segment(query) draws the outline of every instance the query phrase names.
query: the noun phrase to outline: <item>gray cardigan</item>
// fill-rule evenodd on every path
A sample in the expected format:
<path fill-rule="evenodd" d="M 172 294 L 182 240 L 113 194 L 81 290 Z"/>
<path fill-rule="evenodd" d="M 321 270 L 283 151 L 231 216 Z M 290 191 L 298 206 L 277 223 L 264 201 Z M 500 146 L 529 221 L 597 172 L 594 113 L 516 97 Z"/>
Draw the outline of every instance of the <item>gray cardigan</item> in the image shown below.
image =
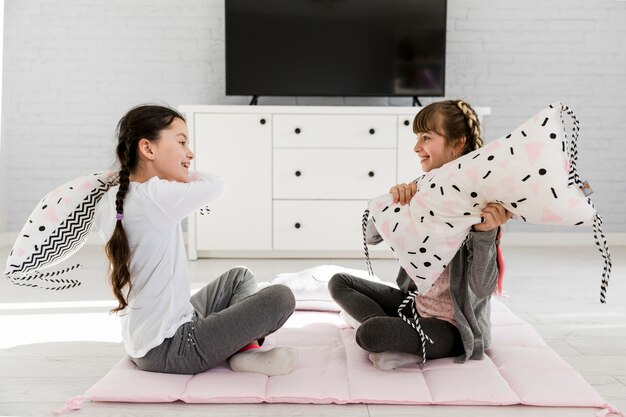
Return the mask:
<path fill-rule="evenodd" d="M 484 350 L 489 347 L 491 341 L 490 306 L 490 298 L 496 287 L 498 274 L 497 260 L 496 239 L 498 229 L 486 232 L 470 232 L 467 238 L 447 267 L 450 278 L 450 294 L 454 309 L 454 317 L 463 342 L 465 354 L 456 358 L 454 362 L 464 362 L 470 359 L 482 359 L 484 355 Z M 416 290 L 416 286 L 404 270 L 400 268 L 396 281 L 401 291 L 407 292 Z M 376 244 L 383 241 L 370 218 L 366 231 L 366 239 L 368 244 Z"/>

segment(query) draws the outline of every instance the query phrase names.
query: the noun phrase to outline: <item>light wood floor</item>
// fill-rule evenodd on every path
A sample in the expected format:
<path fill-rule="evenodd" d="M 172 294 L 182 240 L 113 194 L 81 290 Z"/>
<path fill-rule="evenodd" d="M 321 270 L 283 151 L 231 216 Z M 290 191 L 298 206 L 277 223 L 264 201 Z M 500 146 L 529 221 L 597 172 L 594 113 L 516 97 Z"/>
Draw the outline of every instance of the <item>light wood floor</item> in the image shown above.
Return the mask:
<path fill-rule="evenodd" d="M 120 339 L 118 318 L 106 314 L 114 302 L 105 281 L 106 262 L 100 246 L 87 246 L 72 259 L 85 265 L 79 275 L 84 284 L 77 289 L 60 293 L 17 287 L 4 280 L 0 280 L 0 416 L 51 416 L 50 410 L 62 406 L 67 398 L 81 394 L 102 377 L 125 354 Z M 582 374 L 609 403 L 621 410 L 626 410 L 626 247 L 612 247 L 613 271 L 608 293 L 608 303 L 602 306 L 599 301 L 599 286 L 602 261 L 591 240 L 590 245 L 583 247 L 505 247 L 507 263 L 505 288 L 509 298 L 502 299 L 516 314 L 533 325 L 553 349 Z M 244 404 L 222 405 L 85 403 L 80 411 L 69 413 L 76 416 L 338 416 L 346 417 L 463 416 L 595 416 L 597 409 L 540 408 L 536 407 L 501 407 L 345 405 Z M 322 264 L 334 264 L 364 270 L 364 261 L 352 259 L 294 259 L 284 260 L 240 259 L 207 259 L 189 263 L 194 287 L 200 287 L 230 266 L 245 265 L 254 270 L 260 282 L 282 272 L 291 272 Z M 394 279 L 396 266 L 393 260 L 374 260 L 374 271 L 383 279 Z M 0 248 L 0 261 L 5 264 L 9 248 Z"/>

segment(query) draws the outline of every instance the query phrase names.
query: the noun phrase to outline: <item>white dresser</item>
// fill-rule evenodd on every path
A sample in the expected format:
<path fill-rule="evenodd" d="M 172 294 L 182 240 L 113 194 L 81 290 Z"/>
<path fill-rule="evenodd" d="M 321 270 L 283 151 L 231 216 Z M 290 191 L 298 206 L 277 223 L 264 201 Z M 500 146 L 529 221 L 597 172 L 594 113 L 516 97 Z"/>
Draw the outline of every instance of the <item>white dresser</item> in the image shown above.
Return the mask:
<path fill-rule="evenodd" d="M 209 215 L 194 214 L 188 218 L 188 258 L 208 257 L 363 257 L 361 220 L 368 199 L 387 192 L 394 184 L 411 181 L 422 174 L 418 158 L 412 151 L 416 138 L 412 131 L 412 121 L 419 107 L 333 107 L 303 106 L 184 106 L 178 107 L 187 119 L 192 149 L 195 153 L 194 169 L 219 175 L 225 178 L 228 188 L 227 194 L 211 206 Z M 372 257 L 391 255 L 386 247 L 370 247 Z M 480 117 L 489 114 L 490 108 L 477 108 Z"/>

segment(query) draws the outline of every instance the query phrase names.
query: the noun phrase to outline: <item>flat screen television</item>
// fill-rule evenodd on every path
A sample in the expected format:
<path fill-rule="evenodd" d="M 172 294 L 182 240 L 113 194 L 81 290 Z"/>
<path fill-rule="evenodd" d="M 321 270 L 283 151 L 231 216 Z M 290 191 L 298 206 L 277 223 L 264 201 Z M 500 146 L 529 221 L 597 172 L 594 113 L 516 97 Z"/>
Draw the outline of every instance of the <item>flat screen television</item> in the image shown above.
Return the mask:
<path fill-rule="evenodd" d="M 445 81 L 446 17 L 446 0 L 225 0 L 225 37 L 226 95 L 295 96 L 444 96 Z"/>

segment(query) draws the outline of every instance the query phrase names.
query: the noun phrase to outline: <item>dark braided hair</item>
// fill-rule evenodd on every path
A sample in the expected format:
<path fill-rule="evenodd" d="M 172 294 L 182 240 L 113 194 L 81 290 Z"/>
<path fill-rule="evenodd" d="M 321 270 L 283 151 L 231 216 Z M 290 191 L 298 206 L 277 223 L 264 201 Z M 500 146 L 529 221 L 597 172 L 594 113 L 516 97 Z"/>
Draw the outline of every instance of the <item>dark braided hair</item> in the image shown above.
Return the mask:
<path fill-rule="evenodd" d="M 131 109 L 119 122 L 116 129 L 118 142 L 116 149 L 117 159 L 120 165 L 119 178 L 119 188 L 117 192 L 115 201 L 117 217 L 116 225 L 112 235 L 105 247 L 105 251 L 111 265 L 110 276 L 110 282 L 114 295 L 118 302 L 118 306 L 112 309 L 111 312 L 119 312 L 128 306 L 127 298 L 132 288 L 130 269 L 131 254 L 126 234 L 123 226 L 124 200 L 129 188 L 130 176 L 138 166 L 138 145 L 141 138 L 153 142 L 159 140 L 161 132 L 169 127 L 174 120 L 178 118 L 184 121 L 184 117 L 176 111 L 166 107 L 155 105 L 143 105 Z"/>
<path fill-rule="evenodd" d="M 456 143 L 464 137 L 466 138 L 461 155 L 466 154 L 483 146 L 483 142 L 480 131 L 480 124 L 476 113 L 472 107 L 462 100 L 448 100 L 446 101 L 434 102 L 421 109 L 414 119 L 413 124 L 413 131 L 415 134 L 432 131 L 444 136 L 448 147 L 455 147 Z"/>

